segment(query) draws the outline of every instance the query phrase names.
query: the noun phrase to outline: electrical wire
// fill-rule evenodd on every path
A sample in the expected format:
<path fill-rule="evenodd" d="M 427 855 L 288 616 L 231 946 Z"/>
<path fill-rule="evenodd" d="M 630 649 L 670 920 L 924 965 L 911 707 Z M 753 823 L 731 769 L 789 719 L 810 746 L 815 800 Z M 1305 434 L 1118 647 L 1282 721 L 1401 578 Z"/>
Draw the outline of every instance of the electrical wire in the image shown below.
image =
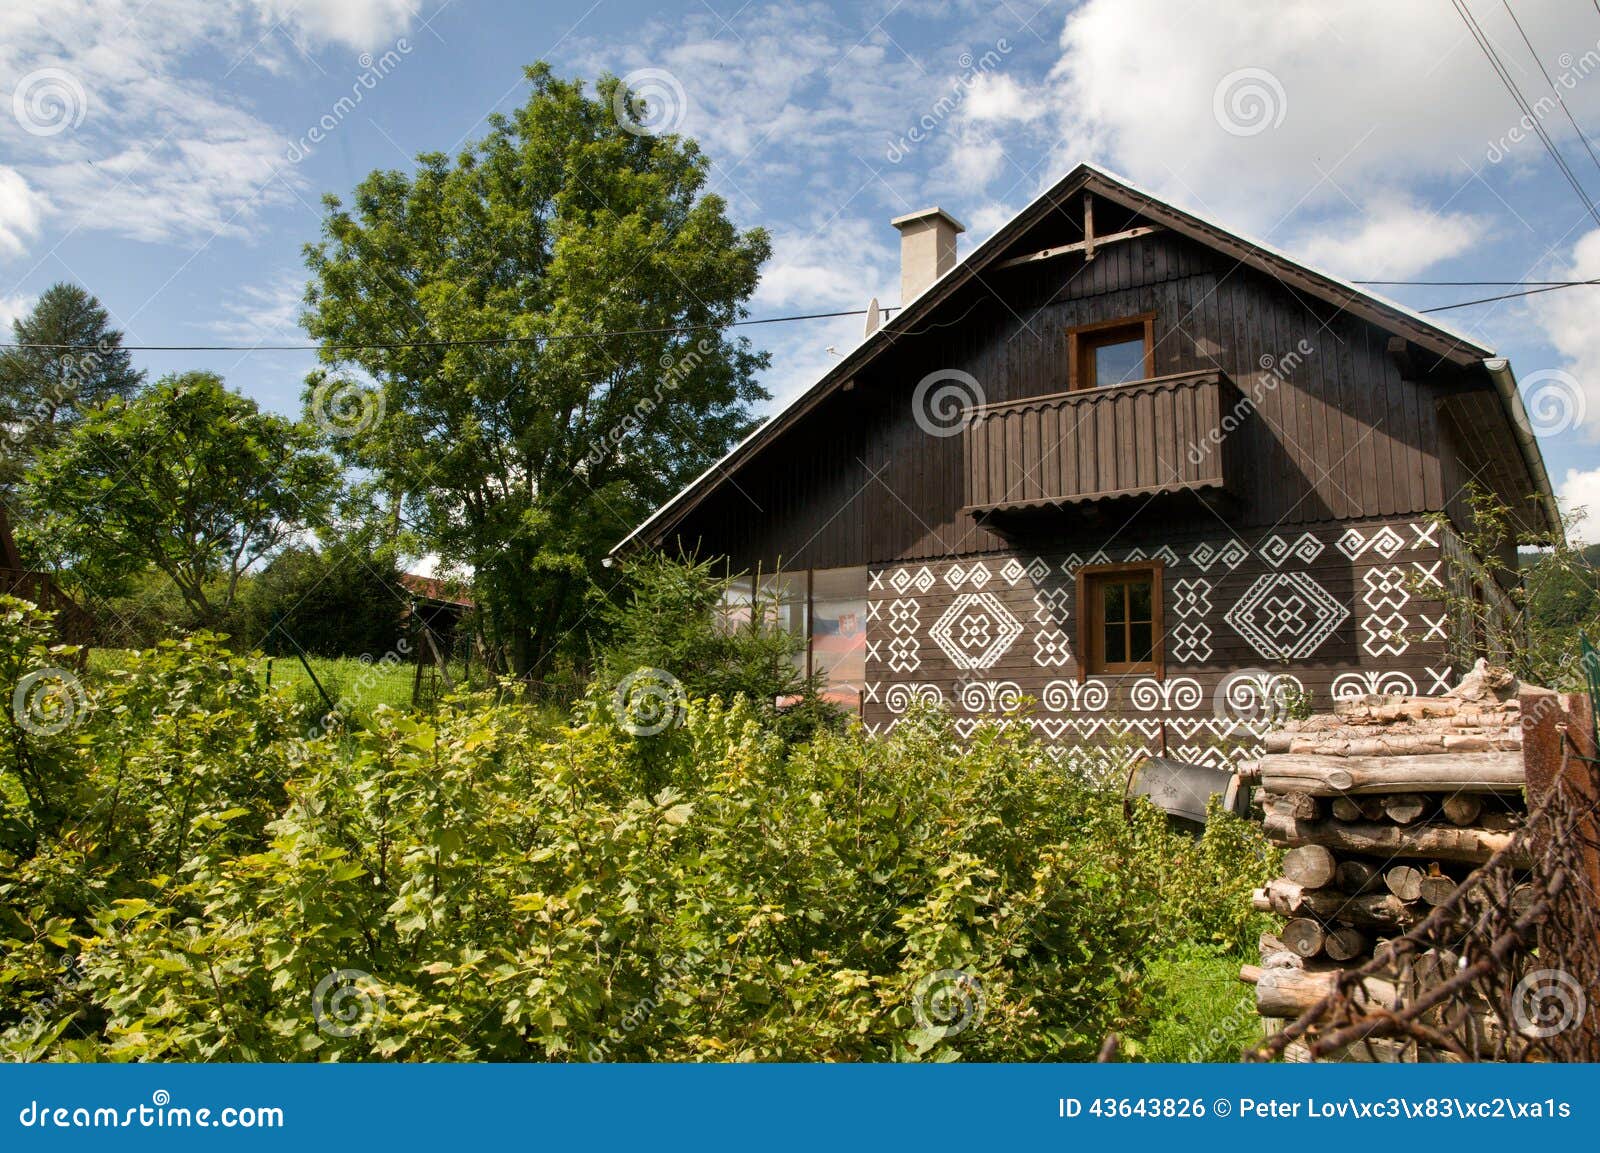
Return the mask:
<path fill-rule="evenodd" d="M 1502 83 L 1539 138 L 1545 149 L 1586 207 L 1589 214 L 1600 225 L 1600 212 L 1563 158 L 1519 88 L 1486 34 L 1465 4 L 1465 0 L 1452 0 L 1452 4 Z"/>
<path fill-rule="evenodd" d="M 353 351 L 503 345 L 642 335 L 663 335 L 722 329 L 728 327 L 782 323 L 796 321 L 864 315 L 871 310 L 853 310 L 737 320 L 721 323 L 651 327 L 583 333 L 525 336 L 508 336 L 381 343 L 270 345 L 118 345 L 128 351 L 258 352 L 274 351 Z M 0 349 L 32 349 L 62 351 L 84 351 L 96 349 L 96 345 L 21 342 L 0 342 Z M 881 313 L 896 311 L 898 306 L 882 306 Z"/>
<path fill-rule="evenodd" d="M 1600 171 L 1600 160 L 1590 142 L 1566 104 L 1559 88 L 1549 74 L 1521 23 L 1510 5 L 1509 0 L 1502 0 L 1508 14 L 1545 80 L 1550 87 L 1567 119 L 1574 129 L 1596 168 Z"/>

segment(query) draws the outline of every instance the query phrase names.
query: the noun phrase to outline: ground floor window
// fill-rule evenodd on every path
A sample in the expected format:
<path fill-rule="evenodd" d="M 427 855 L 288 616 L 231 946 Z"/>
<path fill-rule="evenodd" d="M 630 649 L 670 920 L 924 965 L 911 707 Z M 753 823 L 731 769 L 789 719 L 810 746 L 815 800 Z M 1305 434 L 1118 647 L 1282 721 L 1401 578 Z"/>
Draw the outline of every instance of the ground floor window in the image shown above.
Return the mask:
<path fill-rule="evenodd" d="M 1163 663 L 1160 563 L 1129 565 L 1086 566 L 1078 572 L 1081 675 L 1145 674 L 1160 677 Z"/>

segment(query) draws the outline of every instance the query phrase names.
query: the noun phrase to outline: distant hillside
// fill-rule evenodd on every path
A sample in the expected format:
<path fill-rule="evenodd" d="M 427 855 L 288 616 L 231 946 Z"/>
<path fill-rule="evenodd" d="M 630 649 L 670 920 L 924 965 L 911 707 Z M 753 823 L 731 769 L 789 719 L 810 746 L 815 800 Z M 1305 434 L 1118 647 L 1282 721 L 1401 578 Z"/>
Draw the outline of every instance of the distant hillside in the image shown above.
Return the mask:
<path fill-rule="evenodd" d="M 1535 627 L 1556 630 L 1575 629 L 1593 620 L 1600 605 L 1600 543 L 1584 547 L 1578 554 L 1588 571 L 1569 571 L 1554 579 L 1548 579 L 1534 595 L 1529 606 Z M 1524 553 L 1521 557 L 1522 568 L 1526 569 L 1538 562 L 1538 555 Z"/>

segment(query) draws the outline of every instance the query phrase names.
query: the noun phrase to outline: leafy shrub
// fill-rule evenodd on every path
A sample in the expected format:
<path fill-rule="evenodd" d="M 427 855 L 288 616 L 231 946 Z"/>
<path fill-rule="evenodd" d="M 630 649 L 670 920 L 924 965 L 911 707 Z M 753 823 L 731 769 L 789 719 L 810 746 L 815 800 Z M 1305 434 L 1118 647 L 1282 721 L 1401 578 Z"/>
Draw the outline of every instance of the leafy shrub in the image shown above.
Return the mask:
<path fill-rule="evenodd" d="M 789 738 L 808 735 L 823 726 L 840 726 L 843 714 L 819 697 L 816 682 L 802 675 L 796 659 L 805 644 L 802 638 L 769 626 L 775 605 L 758 599 L 742 621 L 731 620 L 721 612 L 729 583 L 710 562 L 649 555 L 621 562 L 626 595 L 619 601 L 604 600 L 599 607 L 602 634 L 609 639 L 598 650 L 590 696 L 601 703 L 609 699 L 623 679 L 641 669 L 670 675 L 689 696 L 730 701 L 742 695 L 763 720 Z"/>
<path fill-rule="evenodd" d="M 13 1055 L 54 1059 L 1063 1060 L 1091 1058 L 1108 1030 L 1137 1033 L 1146 963 L 1196 940 L 1220 953 L 1248 936 L 1248 888 L 1271 872 L 1249 826 L 1220 816 L 1198 841 L 1140 801 L 1125 818 L 1120 798 L 1070 779 L 1018 729 L 980 728 L 963 748 L 943 713 L 916 710 L 886 739 L 830 730 L 792 745 L 747 700 L 689 699 L 680 722 L 653 736 L 632 735 L 602 709 L 551 730 L 522 707 L 461 698 L 427 720 L 379 708 L 367 730 L 304 743 L 290 738 L 288 702 L 262 692 L 247 666 L 202 637 L 144 654 L 129 669 L 89 675 L 92 706 L 71 734 L 40 744 L 13 731 L 0 770 L 11 781 L 42 763 L 71 786 L 62 813 L 46 821 L 26 811 L 33 837 L 0 856 L 0 1029 Z M 7 615 L 0 673 L 11 679 L 40 655 L 26 612 Z"/>

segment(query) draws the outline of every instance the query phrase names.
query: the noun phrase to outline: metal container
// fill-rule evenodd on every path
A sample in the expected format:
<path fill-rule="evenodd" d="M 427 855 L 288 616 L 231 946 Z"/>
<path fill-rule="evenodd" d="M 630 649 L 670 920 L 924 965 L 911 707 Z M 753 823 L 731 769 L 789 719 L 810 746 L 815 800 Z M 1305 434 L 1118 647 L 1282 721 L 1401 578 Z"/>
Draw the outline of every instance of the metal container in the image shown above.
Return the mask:
<path fill-rule="evenodd" d="M 1126 797 L 1144 796 L 1169 815 L 1203 825 L 1206 819 L 1208 801 L 1211 796 L 1221 794 L 1225 810 L 1248 818 L 1248 790 L 1233 771 L 1159 757 L 1148 757 L 1134 766 L 1130 773 L 1126 789 Z"/>

